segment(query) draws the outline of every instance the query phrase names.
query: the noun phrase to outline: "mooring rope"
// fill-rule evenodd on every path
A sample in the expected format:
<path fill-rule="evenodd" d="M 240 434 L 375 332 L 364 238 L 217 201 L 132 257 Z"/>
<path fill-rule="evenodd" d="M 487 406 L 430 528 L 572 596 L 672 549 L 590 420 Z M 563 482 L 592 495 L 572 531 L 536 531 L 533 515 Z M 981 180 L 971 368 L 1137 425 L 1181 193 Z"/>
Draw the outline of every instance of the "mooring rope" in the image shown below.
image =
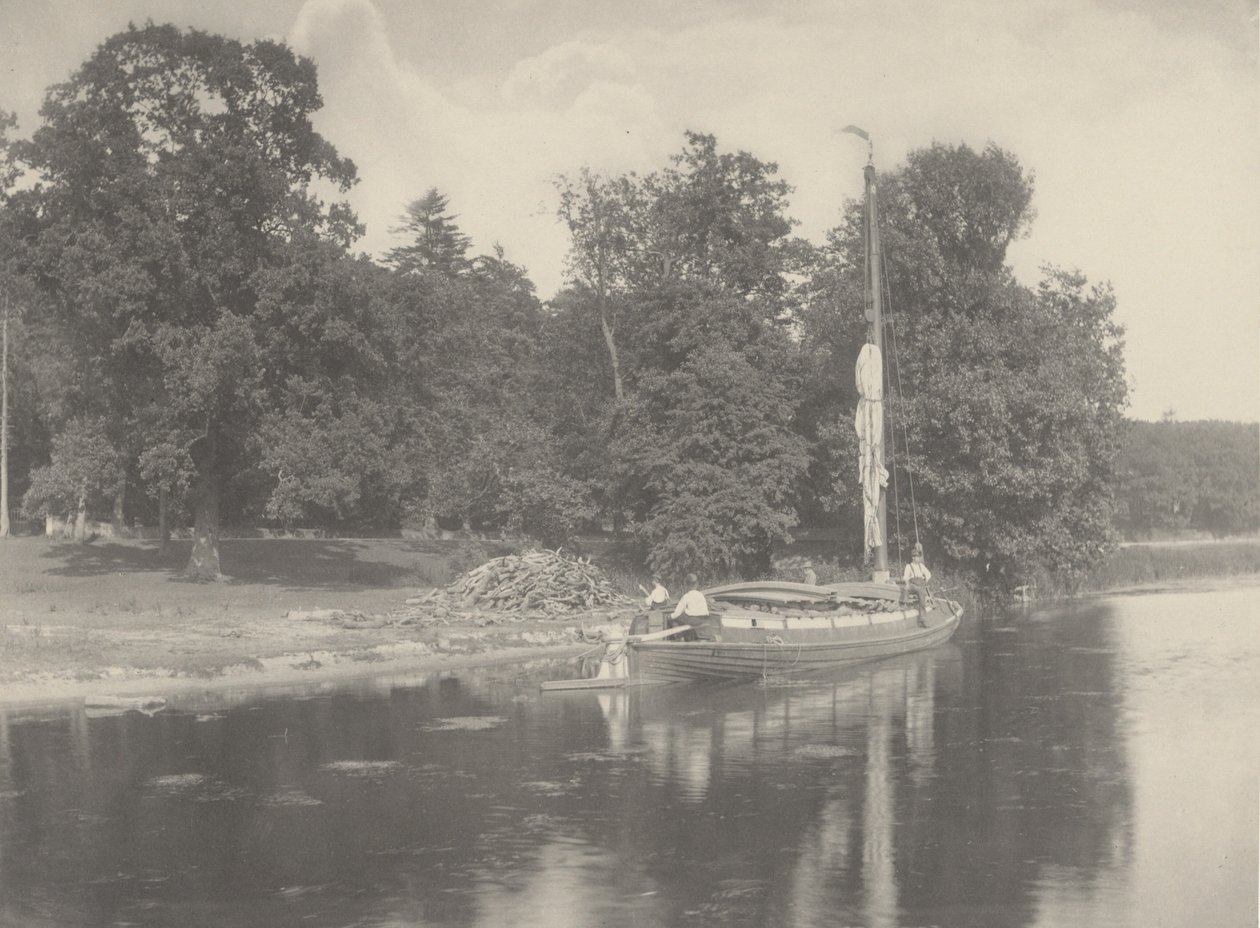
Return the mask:
<path fill-rule="evenodd" d="M 763 685 L 767 682 L 769 673 L 768 669 L 769 663 L 768 651 L 771 645 L 778 647 L 781 653 L 787 644 L 781 636 L 772 634 L 766 636 L 763 640 L 763 660 L 762 679 Z M 798 664 L 803 651 L 803 645 L 799 644 L 796 656 L 789 662 L 785 664 L 788 669 L 794 667 Z"/>

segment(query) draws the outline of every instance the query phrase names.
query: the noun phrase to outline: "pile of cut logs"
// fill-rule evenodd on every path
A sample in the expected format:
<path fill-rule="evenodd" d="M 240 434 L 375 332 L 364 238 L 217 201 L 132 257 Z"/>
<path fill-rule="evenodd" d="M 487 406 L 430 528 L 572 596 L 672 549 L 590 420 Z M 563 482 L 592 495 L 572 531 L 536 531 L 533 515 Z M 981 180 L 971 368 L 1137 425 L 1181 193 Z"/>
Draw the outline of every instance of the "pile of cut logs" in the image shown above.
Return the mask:
<path fill-rule="evenodd" d="M 289 618 L 326 620 L 346 628 L 377 628 L 386 626 L 471 624 L 481 626 L 582 614 L 583 618 L 609 622 L 624 618 L 633 611 L 634 602 L 614 589 L 602 570 L 586 559 L 564 555 L 560 551 L 533 550 L 521 554 L 495 558 L 469 571 L 449 585 L 406 600 L 403 608 L 380 615 L 343 610 L 321 610 L 287 613 Z"/>
<path fill-rule="evenodd" d="M 630 606 L 631 600 L 614 589 L 602 570 L 586 559 L 568 556 L 558 551 L 532 550 L 521 554 L 495 558 L 466 573 L 444 589 L 435 590 L 415 604 L 426 602 L 460 609 L 510 613 L 540 613 L 548 617 Z"/>

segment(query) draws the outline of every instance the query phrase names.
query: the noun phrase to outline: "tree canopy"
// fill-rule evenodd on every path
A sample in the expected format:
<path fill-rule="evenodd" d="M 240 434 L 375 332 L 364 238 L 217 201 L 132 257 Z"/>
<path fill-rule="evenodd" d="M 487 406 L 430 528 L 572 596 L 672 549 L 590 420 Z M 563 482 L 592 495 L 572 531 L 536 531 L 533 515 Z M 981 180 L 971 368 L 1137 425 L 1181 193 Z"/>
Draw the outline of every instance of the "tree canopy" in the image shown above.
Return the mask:
<path fill-rule="evenodd" d="M 1260 439 L 1255 424 L 1209 421 L 1184 422 L 1171 421 L 1131 423 L 1119 457 L 1119 529 L 1131 540 L 1178 536 L 1187 532 L 1207 532 L 1216 537 L 1256 532 L 1260 527 Z"/>
<path fill-rule="evenodd" d="M 357 179 L 355 167 L 312 127 L 321 102 L 314 65 L 276 41 L 245 42 L 153 24 L 108 38 L 66 82 L 50 88 L 33 135 L 11 141 L 11 119 L 1 119 L 0 240 L 6 243 L 4 278 L 26 294 L 11 369 L 21 488 L 30 511 L 85 512 L 192 514 L 197 539 L 189 572 L 215 577 L 219 520 L 368 532 L 440 524 L 525 533 L 553 545 L 595 528 L 624 529 L 650 567 L 668 574 L 749 575 L 768 570 L 771 551 L 801 525 L 833 531 L 839 559 L 860 558 L 853 363 L 866 336 L 861 203 L 847 203 L 841 223 L 818 245 L 795 236 L 790 185 L 773 162 L 690 131 L 672 158 L 647 173 L 601 174 L 580 166 L 556 180 L 556 212 L 571 241 L 564 287 L 546 304 L 501 247 L 476 255 L 448 196 L 435 186 L 402 207 L 398 245 L 379 260 L 349 253 L 361 227 L 341 197 Z M 894 461 L 892 553 L 921 536 L 931 556 L 1011 586 L 1042 570 L 1074 577 L 1112 543 L 1116 524 L 1136 533 L 1180 523 L 1228 532 L 1255 526 L 1243 440 L 1207 429 L 1192 439 L 1126 429 L 1123 342 L 1111 289 L 1070 269 L 1047 267 L 1033 287 L 1015 279 L 1006 252 L 1034 221 L 1034 175 L 1002 147 L 931 144 L 880 175 Z M 1166 479 L 1186 467 L 1205 475 L 1191 492 Z"/>
<path fill-rule="evenodd" d="M 923 530 L 929 549 L 1004 584 L 1017 585 L 1043 570 L 1073 574 L 1082 570 L 1111 544 L 1116 457 L 1122 436 L 1126 399 L 1120 327 L 1113 320 L 1115 300 L 1108 286 L 1092 286 L 1078 273 L 1047 267 L 1036 290 L 1018 284 L 1005 260 L 1007 247 L 1030 223 L 1033 183 L 1013 155 L 990 144 L 983 152 L 939 145 L 911 154 L 905 167 L 882 175 L 880 207 L 890 293 L 885 338 L 894 384 L 892 444 L 905 481 L 902 506 L 894 506 L 893 522 Z M 848 302 L 847 318 L 859 317 L 854 304 L 863 271 L 860 204 L 852 204 L 845 223 L 830 236 L 814 292 Z M 808 317 L 815 342 L 837 344 L 819 313 Z M 905 505 L 912 490 L 918 521 Z"/>
<path fill-rule="evenodd" d="M 189 569 L 196 576 L 216 577 L 219 509 L 224 487 L 256 461 L 259 428 L 290 375 L 310 376 L 281 363 L 308 346 L 346 338 L 343 319 L 271 325 L 265 297 L 269 279 L 298 256 L 344 249 L 358 232 L 354 218 L 343 205 L 325 205 L 312 190 L 318 181 L 344 192 L 355 180 L 355 167 L 312 129 L 311 114 L 321 105 L 313 64 L 278 43 L 262 40 L 248 44 L 192 30 L 152 25 L 127 30 L 107 40 L 68 81 L 49 89 L 33 138 L 14 147 L 17 162 L 36 179 L 32 188 L 12 197 L 12 207 L 28 216 L 34 245 L 31 272 L 50 296 L 51 322 L 74 359 L 70 405 L 91 412 L 120 453 L 135 454 L 150 450 L 129 445 L 129 435 L 166 445 L 173 453 L 149 472 L 173 476 L 183 468 L 195 472 L 197 539 Z"/>

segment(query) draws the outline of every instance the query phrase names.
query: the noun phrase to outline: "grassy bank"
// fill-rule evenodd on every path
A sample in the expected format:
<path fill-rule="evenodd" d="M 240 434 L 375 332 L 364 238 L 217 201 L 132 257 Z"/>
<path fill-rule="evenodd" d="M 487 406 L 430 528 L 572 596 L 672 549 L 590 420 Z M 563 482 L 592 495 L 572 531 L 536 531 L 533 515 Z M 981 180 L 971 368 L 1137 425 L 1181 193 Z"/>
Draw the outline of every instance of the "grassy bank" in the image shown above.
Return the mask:
<path fill-rule="evenodd" d="M 1147 585 L 1206 578 L 1230 577 L 1260 573 L 1260 538 L 1246 538 L 1217 541 L 1165 542 L 1129 545 L 1119 548 L 1086 577 L 1080 592 L 1099 592 Z"/>
<path fill-rule="evenodd" d="M 11 538 L 0 542 L 0 697 L 9 700 L 68 695 L 112 687 L 116 691 L 272 681 L 282 677 L 365 674 L 403 663 L 436 665 L 473 659 L 484 662 L 517 648 L 575 647 L 574 622 L 550 621 L 349 627 L 328 618 L 330 610 L 384 615 L 402 610 L 408 596 L 444 583 L 488 554 L 485 545 L 404 540 L 265 539 L 224 541 L 221 546 L 223 582 L 191 583 L 179 575 L 189 553 L 189 542 L 177 543 L 164 555 L 152 541 L 114 541 L 81 546 L 35 538 Z"/>
<path fill-rule="evenodd" d="M 264 683 L 482 663 L 542 649 L 581 651 L 579 628 L 610 619 L 596 615 L 514 622 L 467 616 L 417 624 L 385 623 L 358 626 L 329 618 L 330 610 L 383 616 L 402 610 L 408 597 L 442 584 L 512 547 L 484 541 L 285 539 L 235 539 L 221 543 L 223 582 L 189 583 L 179 573 L 189 554 L 188 542 L 176 543 L 163 555 L 154 541 L 100 541 L 84 546 L 32 538 L 0 540 L 0 699 L 9 701 L 67 697 L 92 692 L 127 692 Z M 1217 543 L 1137 545 L 1118 549 L 1076 592 L 1106 591 L 1208 578 L 1260 574 L 1260 539 Z M 932 587 L 978 616 L 996 603 L 968 576 L 937 569 Z M 777 559 L 775 577 L 800 582 L 807 560 L 821 583 L 868 579 L 865 570 L 842 570 L 818 557 Z M 633 597 L 642 578 L 622 550 L 591 552 L 618 588 Z M 1042 601 L 1066 594 L 1048 581 L 1036 591 Z"/>

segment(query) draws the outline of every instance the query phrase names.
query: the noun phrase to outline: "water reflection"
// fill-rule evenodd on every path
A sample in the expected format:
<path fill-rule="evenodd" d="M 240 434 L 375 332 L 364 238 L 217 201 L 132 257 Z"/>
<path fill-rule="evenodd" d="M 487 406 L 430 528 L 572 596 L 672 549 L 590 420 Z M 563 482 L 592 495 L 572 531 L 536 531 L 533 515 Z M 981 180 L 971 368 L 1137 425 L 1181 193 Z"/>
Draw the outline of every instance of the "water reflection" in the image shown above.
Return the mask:
<path fill-rule="evenodd" d="M 18 925 L 660 925 L 693 924 L 812 926 L 1137 924 L 1133 913 L 1160 916 L 1144 897 L 1183 914 L 1160 890 L 1196 856 L 1210 859 L 1222 841 L 1208 824 L 1200 835 L 1169 814 L 1168 739 L 1187 702 L 1256 693 L 1260 651 L 1252 625 L 1240 624 L 1230 649 L 1178 646 L 1158 618 L 1158 602 L 1107 602 L 966 625 L 946 648 L 791 686 L 688 687 L 538 695 L 537 680 L 563 668 L 410 678 L 303 696 L 246 696 L 226 708 L 176 702 L 161 714 L 89 718 L 80 711 L 0 716 L 0 924 Z M 1219 893 L 1203 924 L 1227 924 L 1240 908 L 1254 920 L 1254 897 L 1212 884 Z M 1254 836 L 1233 831 L 1236 856 L 1255 873 Z M 1237 768 L 1217 775 L 1218 794 L 1237 804 Z M 1201 722 L 1193 738 L 1206 751 L 1223 730 Z M 1197 797 L 1216 816 L 1228 815 L 1222 798 Z M 1244 733 L 1218 712 L 1229 736 Z M 1171 834 L 1183 845 L 1165 853 Z"/>

